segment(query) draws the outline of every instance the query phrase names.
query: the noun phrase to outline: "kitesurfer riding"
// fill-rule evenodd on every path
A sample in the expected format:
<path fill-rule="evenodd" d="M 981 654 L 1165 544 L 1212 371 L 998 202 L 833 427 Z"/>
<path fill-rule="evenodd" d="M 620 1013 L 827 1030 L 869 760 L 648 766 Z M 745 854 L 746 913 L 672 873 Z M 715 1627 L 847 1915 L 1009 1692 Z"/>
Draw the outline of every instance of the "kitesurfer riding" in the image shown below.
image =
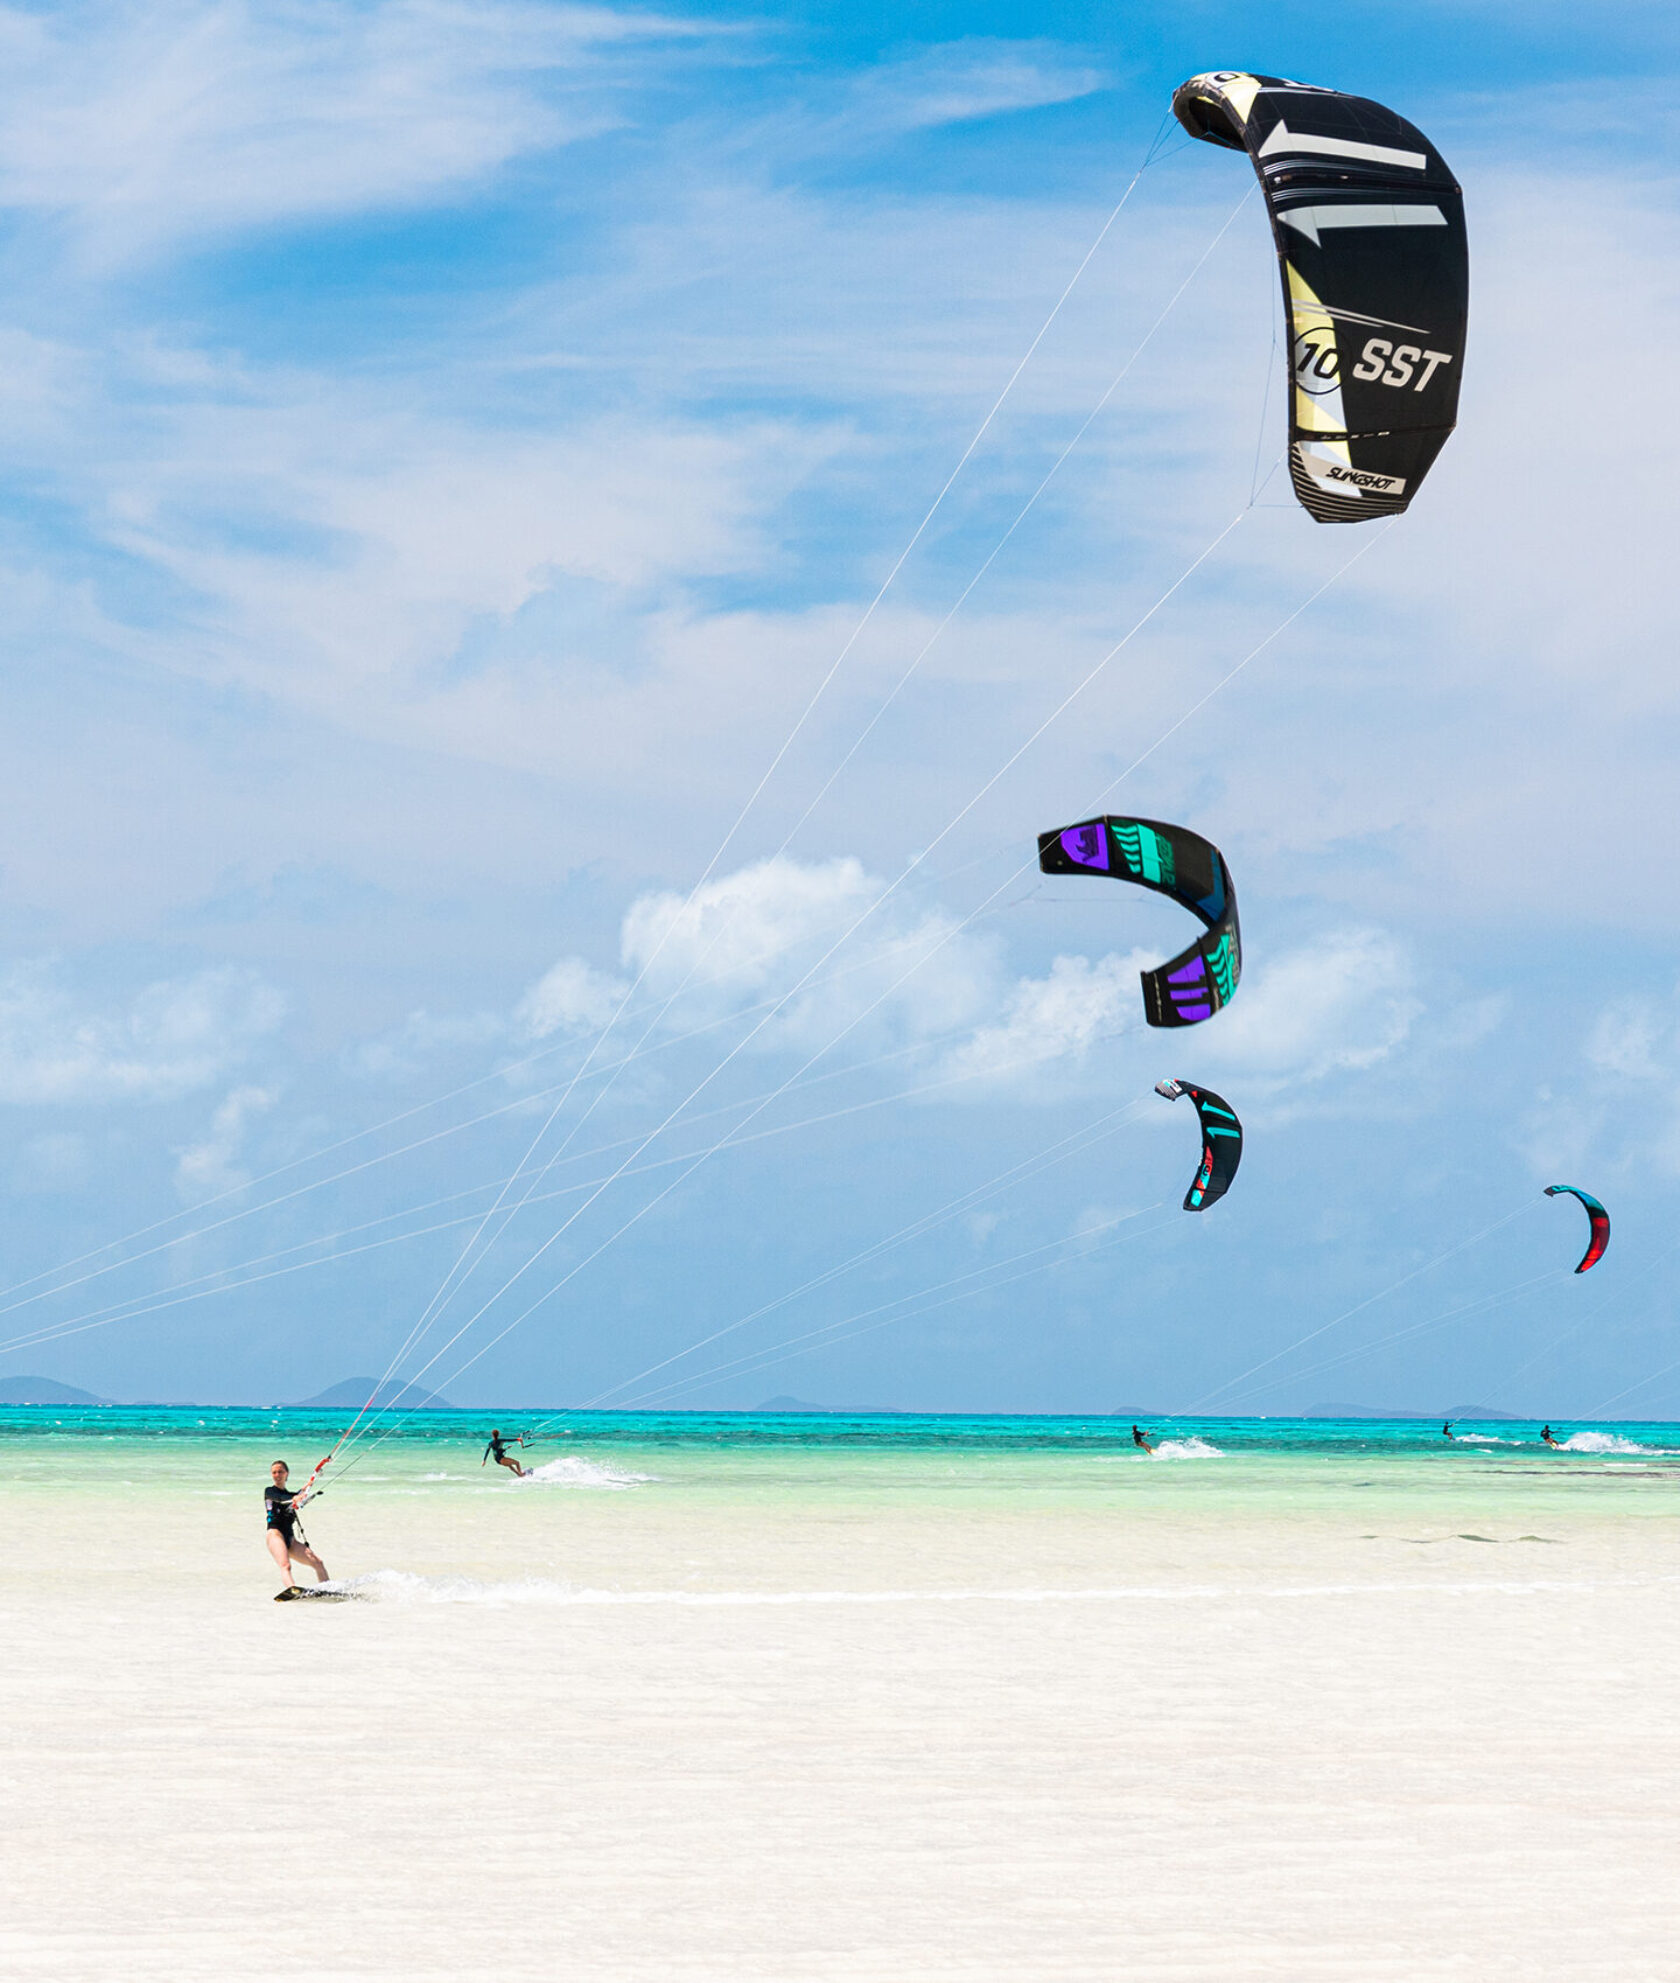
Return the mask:
<path fill-rule="evenodd" d="M 1147 1435 L 1134 1423 L 1131 1428 L 1132 1436 L 1135 1446 L 1152 1455 L 1155 1449 Z"/>
<path fill-rule="evenodd" d="M 270 1553 L 288 1585 L 296 1585 L 291 1563 L 301 1562 L 313 1568 L 320 1583 L 329 1582 L 328 1570 L 298 1526 L 298 1511 L 306 1500 L 314 1497 L 305 1491 L 292 1492 L 288 1485 L 289 1469 L 286 1462 L 277 1460 L 271 1466 L 271 1485 L 265 1490 L 266 1542 Z"/>
<path fill-rule="evenodd" d="M 1561 1448 L 1549 1424 L 1544 1425 L 1540 1436 L 1543 1443 L 1554 1450 Z"/>
<path fill-rule="evenodd" d="M 1443 1423 L 1442 1430 L 1442 1437 L 1451 1442 L 1454 1438 L 1452 1430 L 1452 1421 L 1449 1420 Z"/>
<path fill-rule="evenodd" d="M 497 1464 L 512 1471 L 517 1478 L 526 1478 L 527 1471 L 520 1462 L 506 1451 L 507 1442 L 497 1429 L 493 1428 L 481 1462 L 481 1467 L 493 1456 Z M 522 1447 L 525 1443 L 522 1434 L 513 1441 Z"/>

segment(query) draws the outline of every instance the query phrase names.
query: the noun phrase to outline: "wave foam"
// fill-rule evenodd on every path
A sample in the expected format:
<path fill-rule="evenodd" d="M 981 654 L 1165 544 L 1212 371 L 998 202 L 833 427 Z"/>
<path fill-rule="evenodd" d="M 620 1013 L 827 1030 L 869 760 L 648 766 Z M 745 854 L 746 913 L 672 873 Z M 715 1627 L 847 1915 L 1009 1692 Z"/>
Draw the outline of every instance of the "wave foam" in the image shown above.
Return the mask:
<path fill-rule="evenodd" d="M 542 1485 L 601 1491 L 625 1491 L 645 1483 L 657 1480 L 656 1476 L 621 1469 L 577 1455 L 566 1455 L 529 1470 L 517 1484 L 523 1486 Z"/>
<path fill-rule="evenodd" d="M 341 1588 L 364 1597 L 409 1604 L 576 1607 L 671 1607 L 705 1609 L 993 1604 L 1133 1604 L 1141 1601 L 1264 1600 L 1283 1602 L 1426 1591 L 1458 1595 L 1568 1593 L 1605 1588 L 1639 1588 L 1680 1583 L 1680 1576 L 1632 1577 L 1586 1580 L 1524 1578 L 1381 1581 L 1247 1587 L 1219 1585 L 988 1589 L 983 1588 L 856 1590 L 735 1590 L 609 1589 L 571 1586 L 538 1578 L 487 1584 L 463 1577 L 433 1578 L 387 1569 L 345 1582 Z"/>
<path fill-rule="evenodd" d="M 1226 1457 L 1224 1451 L 1199 1437 L 1193 1435 L 1183 1439 L 1162 1440 L 1156 1445 L 1153 1456 L 1157 1459 L 1201 1459 Z"/>
<path fill-rule="evenodd" d="M 1560 1442 L 1560 1450 L 1595 1454 L 1656 1455 L 1673 1449 L 1650 1447 L 1633 1442 L 1616 1435 L 1583 1430 Z"/>

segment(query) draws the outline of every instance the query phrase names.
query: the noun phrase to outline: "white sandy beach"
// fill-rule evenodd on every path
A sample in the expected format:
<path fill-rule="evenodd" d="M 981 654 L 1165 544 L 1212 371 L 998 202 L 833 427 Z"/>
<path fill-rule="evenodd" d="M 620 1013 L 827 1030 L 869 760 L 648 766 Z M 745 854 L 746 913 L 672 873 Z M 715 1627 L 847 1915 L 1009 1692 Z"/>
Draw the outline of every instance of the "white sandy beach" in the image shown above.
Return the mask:
<path fill-rule="evenodd" d="M 1679 1571 L 1672 1518 L 1649 1504 L 1597 1508 L 1589 1492 L 1513 1520 L 1510 1484 L 1437 1484 L 1409 1519 L 1394 1490 L 1347 1499 L 1173 1495 L 1118 1464 L 1090 1492 L 904 1494 L 884 1479 L 787 1495 L 716 1481 L 609 1491 L 399 1482 L 319 1504 L 311 1528 L 334 1570 L 376 1576 L 377 1602 L 279 1607 L 251 1511 L 200 1476 L 125 1504 L 103 1490 L 13 1500 L 5 1588 L 6 1895 L 0 1965 L 9 1977 L 450 1983 L 490 1975 L 603 1979 L 1138 1977 L 1490 1978 L 1577 1967 L 1617 1979 L 1680 1977 Z"/>

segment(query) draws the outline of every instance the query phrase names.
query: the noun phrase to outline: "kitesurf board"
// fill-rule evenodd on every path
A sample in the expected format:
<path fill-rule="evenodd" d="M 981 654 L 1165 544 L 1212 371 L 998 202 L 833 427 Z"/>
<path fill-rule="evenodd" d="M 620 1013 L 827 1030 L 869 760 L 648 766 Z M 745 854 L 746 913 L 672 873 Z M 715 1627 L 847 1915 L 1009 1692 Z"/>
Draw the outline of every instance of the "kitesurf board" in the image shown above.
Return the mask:
<path fill-rule="evenodd" d="M 276 1592 L 275 1601 L 280 1602 L 304 1599 L 346 1601 L 359 1597 L 359 1593 L 348 1589 L 327 1585 L 290 1585 Z"/>

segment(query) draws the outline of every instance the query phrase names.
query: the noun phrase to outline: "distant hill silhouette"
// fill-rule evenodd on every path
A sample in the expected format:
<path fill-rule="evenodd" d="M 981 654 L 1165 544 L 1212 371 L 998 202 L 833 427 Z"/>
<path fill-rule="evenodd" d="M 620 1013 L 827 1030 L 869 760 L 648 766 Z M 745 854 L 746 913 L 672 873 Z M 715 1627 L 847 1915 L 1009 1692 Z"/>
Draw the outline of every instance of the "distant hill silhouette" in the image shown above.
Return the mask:
<path fill-rule="evenodd" d="M 901 1408 L 876 1406 L 864 1407 L 840 1407 L 818 1404 L 787 1394 L 781 1394 L 752 1407 L 741 1408 L 757 1414 L 823 1413 L 832 1415 L 851 1416 L 901 1415 Z"/>
<path fill-rule="evenodd" d="M 26 1375 L 0 1377 L 0 1405 L 75 1405 L 82 1406 L 105 1405 L 113 1401 L 45 1377 Z"/>
<path fill-rule="evenodd" d="M 381 1410 L 394 1408 L 410 1410 L 455 1409 L 443 1396 L 404 1382 L 388 1381 L 380 1383 L 375 1392 L 375 1380 L 368 1376 L 344 1380 L 312 1397 L 295 1402 L 291 1409 L 360 1409 L 373 1393 L 373 1408 Z"/>
<path fill-rule="evenodd" d="M 1473 1404 L 1452 1405 L 1443 1409 L 1427 1410 L 1417 1407 L 1380 1407 L 1348 1403 L 1329 1402 L 1317 1404 L 1299 1415 L 1305 1419 L 1393 1419 L 1448 1420 L 1510 1422 L 1521 1416 L 1504 1410 Z"/>

